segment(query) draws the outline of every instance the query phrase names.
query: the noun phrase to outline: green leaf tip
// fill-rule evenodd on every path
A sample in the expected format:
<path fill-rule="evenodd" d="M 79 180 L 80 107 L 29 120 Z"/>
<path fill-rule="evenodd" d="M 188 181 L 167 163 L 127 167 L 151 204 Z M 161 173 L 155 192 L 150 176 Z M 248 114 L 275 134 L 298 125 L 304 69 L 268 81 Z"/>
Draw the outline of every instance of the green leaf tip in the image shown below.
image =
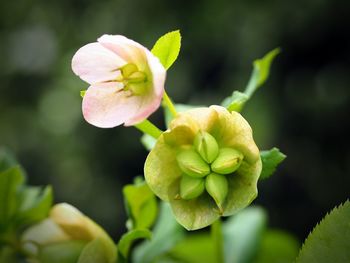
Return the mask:
<path fill-rule="evenodd" d="M 244 209 L 234 216 L 229 218 L 223 225 L 224 252 L 225 262 L 257 262 L 254 258 L 259 248 L 260 242 L 267 227 L 268 217 L 267 212 L 263 207 L 251 206 Z"/>
<path fill-rule="evenodd" d="M 281 48 L 276 48 L 271 51 L 261 58 L 254 61 L 253 64 L 253 70 L 250 77 L 249 81 L 244 92 L 234 91 L 231 96 L 228 97 L 220 104 L 225 107 L 230 111 L 235 111 L 240 112 L 243 108 L 245 104 L 251 97 L 258 88 L 264 84 L 269 76 L 270 68 L 275 57 L 281 52 Z"/>
<path fill-rule="evenodd" d="M 281 49 L 280 48 L 276 48 L 266 54 L 263 58 L 255 60 L 253 63 L 253 68 L 259 72 L 257 80 L 257 87 L 260 87 L 267 79 L 269 75 L 271 65 L 274 59 L 281 51 Z"/>
<path fill-rule="evenodd" d="M 156 259 L 160 257 L 162 254 L 166 253 L 174 247 L 180 241 L 185 238 L 185 232 L 183 228 L 177 223 L 173 215 L 170 205 L 164 202 L 160 202 L 160 213 L 155 226 L 154 226 L 151 240 L 145 240 L 140 244 L 133 249 L 131 262 L 138 263 L 147 263 L 156 262 Z"/>
<path fill-rule="evenodd" d="M 158 210 L 157 205 L 156 197 L 145 182 L 137 182 L 133 185 L 126 185 L 123 189 L 123 193 L 125 201 L 125 205 L 128 213 L 130 225 L 130 230 L 135 229 L 150 228 L 153 224 L 156 219 Z"/>
<path fill-rule="evenodd" d="M 316 226 L 306 239 L 301 249 L 298 257 L 295 263 L 301 263 L 346 262 L 350 262 L 350 227 L 349 223 L 350 213 L 350 203 L 348 199 L 343 205 L 336 207 L 321 220 Z"/>
<path fill-rule="evenodd" d="M 0 226 L 8 226 L 12 221 L 17 212 L 19 204 L 17 196 L 17 193 L 22 185 L 24 184 L 25 178 L 21 169 L 19 166 L 14 166 L 0 173 Z"/>
<path fill-rule="evenodd" d="M 136 229 L 128 232 L 122 236 L 118 244 L 118 248 L 120 253 L 124 258 L 128 258 L 129 252 L 132 245 L 136 240 L 141 239 L 151 239 L 152 233 L 150 230 L 146 229 Z"/>
<path fill-rule="evenodd" d="M 19 194 L 20 200 L 20 204 L 17 215 L 16 215 L 18 223 L 22 225 L 27 225 L 35 223 L 40 221 L 44 219 L 48 216 L 50 210 L 53 204 L 53 192 L 52 187 L 49 185 L 45 187 L 35 187 L 27 186 L 21 189 Z"/>
<path fill-rule="evenodd" d="M 262 151 L 261 150 L 260 155 L 262 162 L 262 171 L 260 175 L 260 179 L 265 179 L 269 177 L 275 172 L 277 167 L 286 157 L 286 155 L 282 153 L 279 149 L 274 147 L 270 150 Z"/>
<path fill-rule="evenodd" d="M 160 61 L 166 70 L 168 70 L 175 61 L 177 58 L 179 54 L 181 45 L 181 37 L 180 30 L 176 30 L 171 32 L 167 33 L 158 39 L 151 51 L 155 56 L 159 58 Z"/>
<path fill-rule="evenodd" d="M 86 90 L 81 90 L 80 92 L 80 96 L 83 98 L 85 96 Z"/>

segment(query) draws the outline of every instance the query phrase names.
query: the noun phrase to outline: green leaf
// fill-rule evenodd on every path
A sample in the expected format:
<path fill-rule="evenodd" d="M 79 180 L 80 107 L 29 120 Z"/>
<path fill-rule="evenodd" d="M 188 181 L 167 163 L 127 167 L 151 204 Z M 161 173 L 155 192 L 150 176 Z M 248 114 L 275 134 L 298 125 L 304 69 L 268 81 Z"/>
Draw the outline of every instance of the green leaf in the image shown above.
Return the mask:
<path fill-rule="evenodd" d="M 264 234 L 262 238 L 261 243 L 259 247 L 258 252 L 254 260 L 255 263 L 284 263 L 293 262 L 298 254 L 298 252 L 300 245 L 297 239 L 292 235 L 286 232 L 279 230 L 267 230 Z"/>
<path fill-rule="evenodd" d="M 151 51 L 156 57 L 158 57 L 165 69 L 169 69 L 173 63 L 174 63 L 177 58 L 180 51 L 181 43 L 181 35 L 179 30 L 177 30 L 168 33 L 159 38 L 155 44 Z"/>
<path fill-rule="evenodd" d="M 0 244 L 0 262 L 3 263 L 18 263 L 18 258 L 16 256 L 16 252 L 12 247 L 8 246 L 1 246 Z"/>
<path fill-rule="evenodd" d="M 260 154 L 262 162 L 262 173 L 261 171 L 260 179 L 265 179 L 271 176 L 275 171 L 277 167 L 286 157 L 278 148 L 272 148 L 271 150 L 265 151 L 261 151 Z"/>
<path fill-rule="evenodd" d="M 266 227 L 267 221 L 267 217 L 266 213 L 262 208 L 258 207 L 250 207 L 245 209 L 225 222 L 223 226 L 224 250 L 225 263 L 235 262 L 240 263 L 245 263 L 254 262 L 253 259 L 257 251 L 263 232 Z"/>
<path fill-rule="evenodd" d="M 0 173 L 14 166 L 18 165 L 18 163 L 17 161 L 11 152 L 4 148 L 0 148 Z"/>
<path fill-rule="evenodd" d="M 265 83 L 269 75 L 271 65 L 275 57 L 280 53 L 280 49 L 276 48 L 265 55 L 263 58 L 255 60 L 253 63 L 253 71 L 247 86 L 244 92 L 235 91 L 231 96 L 227 98 L 222 102 L 222 106 L 226 106 L 229 111 L 241 111 L 245 104 L 251 97 L 256 90 Z"/>
<path fill-rule="evenodd" d="M 14 167 L 9 169 L 1 173 L 0 174 L 0 232 L 2 228 L 7 226 L 5 225 L 11 222 L 15 214 L 18 207 L 17 192 L 19 188 L 23 183 L 25 178 L 22 171 L 18 165 Z"/>
<path fill-rule="evenodd" d="M 318 224 L 307 238 L 302 248 L 296 261 L 298 263 L 307 263 L 350 262 L 350 202 L 346 201 L 343 205 L 335 208 L 323 218 L 321 222 Z"/>
<path fill-rule="evenodd" d="M 128 232 L 122 236 L 118 244 L 119 251 L 121 255 L 125 258 L 128 258 L 128 256 L 130 248 L 134 241 L 138 240 L 139 239 L 150 239 L 152 235 L 152 232 L 147 229 L 136 229 Z"/>
<path fill-rule="evenodd" d="M 196 263 L 211 262 L 218 262 L 215 256 L 214 245 L 211 237 L 207 234 L 193 234 L 188 236 L 183 240 L 175 245 L 175 247 L 171 251 L 167 253 L 166 258 L 172 259 L 176 259 L 176 262 Z M 164 257 L 159 260 L 159 262 L 164 262 Z"/>
<path fill-rule="evenodd" d="M 142 229 L 151 227 L 155 220 L 157 215 L 157 204 L 156 197 L 145 182 L 141 182 L 143 183 L 139 183 L 132 185 L 127 185 L 123 188 L 123 192 L 127 211 L 131 220 L 132 225 L 132 229 Z"/>
<path fill-rule="evenodd" d="M 178 224 L 174 218 L 169 203 L 161 202 L 160 214 L 157 222 L 153 231 L 152 239 L 149 241 L 145 241 L 135 248 L 133 252 L 132 258 L 132 262 L 137 263 L 148 263 L 153 262 L 156 258 L 169 251 L 176 244 L 185 237 L 185 233 L 183 228 Z"/>
<path fill-rule="evenodd" d="M 80 92 L 80 96 L 83 98 L 84 97 L 87 90 L 81 90 Z"/>
<path fill-rule="evenodd" d="M 79 259 L 76 263 L 97 263 L 95 262 L 102 263 L 114 263 L 118 261 L 114 260 L 113 261 L 109 259 L 108 258 L 107 254 L 106 250 L 107 250 L 103 241 L 102 240 L 97 238 L 92 241 L 86 245 L 80 255 Z"/>
<path fill-rule="evenodd" d="M 28 225 L 39 221 L 47 217 L 53 202 L 53 194 L 51 186 L 48 186 L 43 189 L 39 187 L 26 187 L 19 193 L 20 199 L 20 206 L 18 212 L 16 216 L 16 221 L 21 225 Z"/>
<path fill-rule="evenodd" d="M 265 55 L 263 58 L 255 60 L 253 63 L 254 68 L 252 77 L 250 81 L 248 81 L 253 83 L 248 83 L 247 92 L 249 96 L 259 87 L 263 84 L 264 84 L 267 79 L 269 75 L 271 65 L 275 57 L 281 52 L 280 48 L 276 48 Z"/>
<path fill-rule="evenodd" d="M 229 108 L 230 111 L 235 111 L 240 112 L 242 109 L 245 103 L 249 100 L 249 96 L 246 94 L 239 91 L 234 91 L 231 97 L 226 98 L 222 103 L 222 106 Z"/>

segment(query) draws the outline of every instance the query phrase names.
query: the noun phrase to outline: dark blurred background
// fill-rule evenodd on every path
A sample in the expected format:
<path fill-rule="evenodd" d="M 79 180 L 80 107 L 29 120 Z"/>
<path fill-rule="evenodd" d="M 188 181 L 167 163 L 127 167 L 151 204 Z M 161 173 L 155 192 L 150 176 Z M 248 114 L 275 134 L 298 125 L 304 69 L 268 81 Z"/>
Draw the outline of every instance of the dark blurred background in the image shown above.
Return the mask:
<path fill-rule="evenodd" d="M 227 0 L 175 1 L 154 0 L 144 1 L 120 0 L 81 1 L 61 0 L 18 0 L 14 1 L 1 1 L 0 16 L 0 145 L 12 149 L 27 171 L 29 183 L 35 185 L 53 184 L 56 202 L 66 201 L 76 206 L 106 228 L 117 239 L 124 230 L 125 218 L 121 189 L 123 185 L 132 182 L 134 176 L 142 174 L 144 161 L 147 153 L 139 142 L 140 133 L 133 128 L 98 129 L 83 121 L 79 91 L 88 88 L 86 84 L 72 73 L 70 65 L 72 56 L 79 47 L 95 40 L 104 33 L 125 35 L 151 48 L 158 37 L 171 30 L 180 29 L 183 37 L 181 55 L 168 73 L 167 90 L 176 102 L 195 104 L 218 104 L 235 89 L 244 89 L 250 75 L 252 61 L 279 45 L 283 51 L 273 64 L 271 77 L 247 105 L 243 113 L 253 127 L 256 141 L 262 150 L 278 146 L 288 157 L 271 179 L 260 182 L 257 203 L 267 207 L 271 226 L 285 229 L 304 239 L 313 226 L 333 207 L 346 200 L 350 192 L 350 143 L 349 137 L 350 89 L 350 5 L 348 1 L 316 0 L 294 1 L 231 1 Z M 161 111 L 151 119 L 163 126 Z"/>

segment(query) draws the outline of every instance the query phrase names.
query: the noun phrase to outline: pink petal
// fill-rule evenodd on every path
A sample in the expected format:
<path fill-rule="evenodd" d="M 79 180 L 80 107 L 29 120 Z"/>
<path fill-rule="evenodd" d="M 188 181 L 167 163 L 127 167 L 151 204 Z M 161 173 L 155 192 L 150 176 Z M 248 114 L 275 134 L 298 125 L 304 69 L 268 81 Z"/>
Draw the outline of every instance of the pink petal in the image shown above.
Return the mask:
<path fill-rule="evenodd" d="M 146 60 L 145 50 L 148 50 L 138 43 L 123 36 L 119 35 L 103 35 L 97 40 L 101 45 L 113 52 L 118 56 L 122 58 L 130 63 L 134 63 L 138 66 L 139 70 L 143 71 L 147 68 L 144 67 L 147 66 Z"/>
<path fill-rule="evenodd" d="M 125 121 L 125 126 L 130 126 L 138 123 L 147 118 L 154 112 L 159 108 L 163 95 L 166 76 L 166 71 L 160 62 L 158 58 L 157 58 L 150 52 L 146 49 L 147 62 L 152 75 L 152 90 L 150 90 L 149 94 L 145 95 L 143 99 L 142 104 L 138 111 L 137 111 L 135 115 L 126 122 Z"/>
<path fill-rule="evenodd" d="M 165 82 L 166 74 L 165 70 L 163 66 L 159 67 L 152 65 L 151 69 L 152 73 L 155 72 L 153 76 L 152 90 L 147 94 L 143 96 L 141 104 L 135 115 L 131 117 L 128 121 L 125 122 L 125 126 L 129 126 L 134 125 L 146 119 L 153 113 L 158 109 L 161 103 L 164 91 L 164 86 Z"/>
<path fill-rule="evenodd" d="M 140 106 L 141 100 L 141 96 L 128 96 L 127 92 L 120 90 L 120 87 L 117 87 L 115 83 L 106 83 L 104 84 L 95 85 L 89 87 L 83 99 L 82 109 L 85 120 L 95 126 L 103 128 L 109 128 L 117 126 L 129 120 L 138 110 Z"/>
<path fill-rule="evenodd" d="M 127 121 L 126 120 L 124 126 L 131 126 L 141 122 L 142 121 L 146 119 L 154 112 L 158 109 L 161 103 L 162 99 L 162 93 L 160 96 L 156 96 L 152 93 L 151 96 L 145 96 L 141 97 L 143 101 L 140 101 L 139 106 L 137 110 L 134 114 L 134 115 L 130 117 Z"/>
<path fill-rule="evenodd" d="M 91 43 L 84 46 L 77 51 L 74 56 L 72 60 L 72 68 L 75 74 L 79 76 L 82 79 L 90 84 L 93 84 L 105 81 L 108 81 L 116 79 L 120 73 L 117 69 L 126 64 L 126 62 L 120 57 L 98 43 Z"/>
<path fill-rule="evenodd" d="M 166 76 L 166 70 L 161 63 L 158 58 L 153 55 L 150 51 L 146 50 L 146 53 L 148 65 L 150 70 L 152 74 L 153 89 L 155 93 L 158 97 L 163 95 L 165 82 Z"/>

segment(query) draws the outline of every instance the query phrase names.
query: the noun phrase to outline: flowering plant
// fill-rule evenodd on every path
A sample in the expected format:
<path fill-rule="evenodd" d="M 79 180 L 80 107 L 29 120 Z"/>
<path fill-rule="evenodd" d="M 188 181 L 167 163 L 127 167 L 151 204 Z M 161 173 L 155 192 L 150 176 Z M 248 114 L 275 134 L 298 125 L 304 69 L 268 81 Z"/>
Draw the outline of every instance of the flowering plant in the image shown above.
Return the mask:
<path fill-rule="evenodd" d="M 258 181 L 270 177 L 286 156 L 276 148 L 260 152 L 254 138 L 254 132 L 240 112 L 255 92 L 268 78 L 271 64 L 280 49 L 273 50 L 260 59 L 254 61 L 252 75 L 244 92 L 235 91 L 220 104 L 204 107 L 174 104 L 165 91 L 166 72 L 175 61 L 180 51 L 181 36 L 179 31 L 173 31 L 161 37 L 151 51 L 134 41 L 119 35 L 104 35 L 96 42 L 85 45 L 77 51 L 72 60 L 72 68 L 75 74 L 91 86 L 82 93 L 82 111 L 86 121 L 97 127 L 111 128 L 122 124 L 135 127 L 143 133 L 141 141 L 149 152 L 144 165 L 144 177 L 136 177 L 134 183 L 124 186 L 123 191 L 128 219 L 126 223 L 127 231 L 116 243 L 98 224 L 71 205 L 64 203 L 53 205 L 53 193 L 50 186 L 43 188 L 28 186 L 25 182 L 25 173 L 9 153 L 0 150 L 0 262 L 61 263 L 187 262 L 191 263 L 202 262 L 230 263 L 235 262 L 291 262 L 297 257 L 296 262 L 348 262 L 350 258 L 349 251 L 349 227 L 350 205 L 348 201 L 331 212 L 314 230 L 307 239 L 298 256 L 299 245 L 297 240 L 287 232 L 273 231 L 268 228 L 266 211 L 261 207 L 249 206 L 258 194 Z M 164 132 L 147 119 L 162 105 L 165 112 L 166 128 Z M 265 243 L 276 241 L 280 245 L 274 250 Z M 188 231 L 202 229 L 210 225 L 210 231 Z M 137 239 L 145 239 L 142 243 L 136 244 Z M 229 218 L 222 223 L 221 216 Z M 163 200 L 158 202 L 156 196 Z"/>

